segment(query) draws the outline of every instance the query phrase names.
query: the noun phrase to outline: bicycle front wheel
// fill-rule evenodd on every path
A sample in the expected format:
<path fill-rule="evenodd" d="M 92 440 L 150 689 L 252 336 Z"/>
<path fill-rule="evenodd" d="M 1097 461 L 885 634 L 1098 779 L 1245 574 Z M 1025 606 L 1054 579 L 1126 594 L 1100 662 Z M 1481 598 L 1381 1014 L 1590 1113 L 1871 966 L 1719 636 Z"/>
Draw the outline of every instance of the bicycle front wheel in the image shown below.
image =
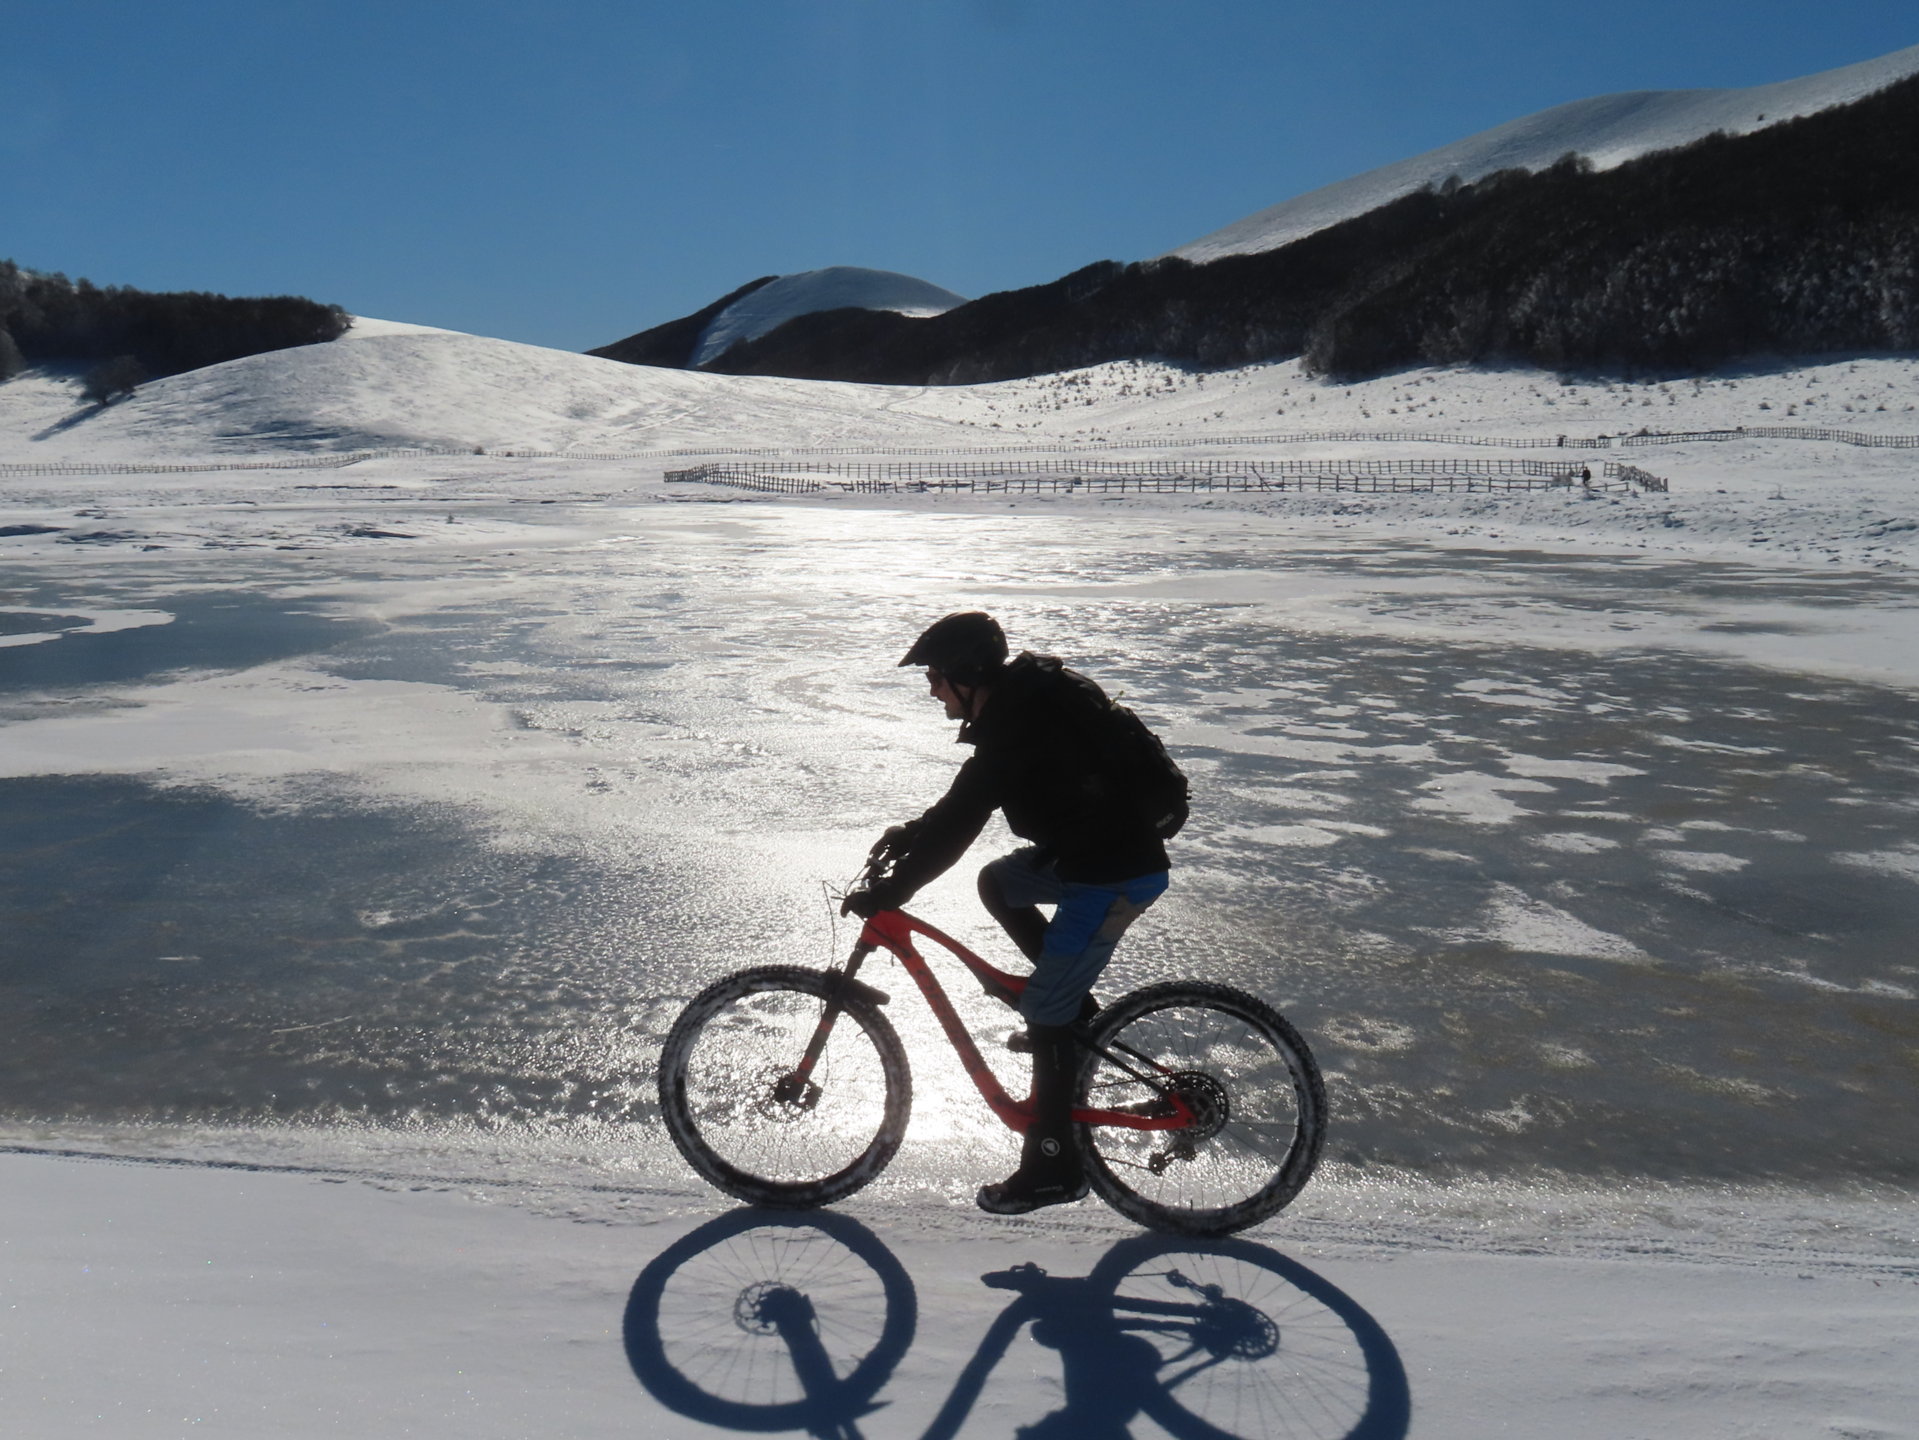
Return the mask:
<path fill-rule="evenodd" d="M 831 974 L 799 967 L 763 967 L 730 975 L 696 996 L 676 1020 L 664 1046 L 659 1079 L 662 1114 L 675 1144 L 694 1169 L 717 1188 L 752 1204 L 806 1208 L 831 1203 L 856 1191 L 877 1176 L 899 1148 L 910 1112 L 910 1078 L 904 1049 L 889 1021 L 873 1003 Z M 802 1075 L 803 1059 L 831 1005 L 836 1011 L 815 1065 Z"/>
<path fill-rule="evenodd" d="M 1184 1235 L 1223 1235 L 1247 1228 L 1284 1208 L 1310 1179 L 1323 1143 L 1326 1119 L 1325 1086 L 1308 1048 L 1293 1027 L 1268 1004 L 1231 986 L 1175 981 L 1134 992 L 1099 1013 L 1082 1059 L 1079 1092 L 1086 1107 L 1156 1115 L 1168 1112 L 1167 1095 L 1174 1095 L 1196 1116 L 1193 1125 L 1175 1130 L 1140 1130 L 1112 1124 L 1078 1126 L 1091 1187 L 1120 1213 L 1150 1228 Z"/>

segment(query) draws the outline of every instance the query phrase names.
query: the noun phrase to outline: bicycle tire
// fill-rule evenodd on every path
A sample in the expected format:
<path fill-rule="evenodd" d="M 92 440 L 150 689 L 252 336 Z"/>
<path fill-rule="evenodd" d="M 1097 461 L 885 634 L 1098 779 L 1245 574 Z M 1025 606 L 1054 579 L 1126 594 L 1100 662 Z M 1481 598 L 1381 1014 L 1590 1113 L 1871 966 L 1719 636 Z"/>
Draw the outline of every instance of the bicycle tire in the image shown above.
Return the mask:
<path fill-rule="evenodd" d="M 1118 1316 L 1135 1309 L 1147 1324 L 1121 1325 L 1145 1336 L 1164 1357 L 1157 1383 L 1148 1390 L 1144 1411 L 1176 1440 L 1395 1440 L 1404 1436 L 1411 1412 L 1409 1381 L 1400 1355 L 1385 1331 L 1363 1306 L 1324 1277 L 1280 1253 L 1243 1238 L 1190 1241 L 1171 1236 L 1139 1236 L 1110 1250 L 1087 1279 L 1091 1291 Z M 1168 1305 L 1199 1299 L 1199 1325 L 1150 1324 Z"/>
<path fill-rule="evenodd" d="M 1095 1109 L 1163 1104 L 1141 1075 L 1181 1077 L 1180 1092 L 1201 1116 L 1201 1124 L 1185 1131 L 1152 1131 L 1086 1123 L 1076 1127 L 1091 1186 L 1114 1210 L 1148 1228 L 1180 1235 L 1220 1236 L 1244 1229 L 1284 1209 L 1311 1178 L 1325 1137 L 1326 1101 L 1323 1079 L 1308 1048 L 1295 1029 L 1267 1003 L 1233 987 L 1199 982 L 1169 982 L 1132 992 L 1098 1014 L 1083 1051 L 1078 1079 L 1079 1103 Z"/>
<path fill-rule="evenodd" d="M 871 1182 L 891 1160 L 903 1138 L 911 1105 L 911 1084 L 905 1051 L 894 1029 L 876 1005 L 829 973 L 790 965 L 745 970 L 716 982 L 691 1000 L 669 1030 L 660 1065 L 659 1090 L 663 1119 L 680 1153 L 710 1184 L 750 1204 L 805 1209 L 838 1201 Z M 836 1001 L 841 1011 L 806 1094 L 786 1097 L 776 1087 L 797 1067 L 827 1001 Z"/>

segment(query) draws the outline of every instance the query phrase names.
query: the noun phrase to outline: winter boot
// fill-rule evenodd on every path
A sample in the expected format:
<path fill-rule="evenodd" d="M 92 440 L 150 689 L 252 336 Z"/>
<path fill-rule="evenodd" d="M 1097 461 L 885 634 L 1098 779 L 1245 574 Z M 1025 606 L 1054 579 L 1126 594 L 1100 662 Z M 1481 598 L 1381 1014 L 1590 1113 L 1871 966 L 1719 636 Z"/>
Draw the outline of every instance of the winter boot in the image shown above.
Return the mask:
<path fill-rule="evenodd" d="M 1069 1203 L 1084 1198 L 1089 1189 L 1073 1132 L 1071 1118 L 1072 1087 L 1078 1054 L 1070 1027 L 1031 1025 L 1028 1030 L 1034 1059 L 1033 1118 L 1024 1136 L 1020 1166 L 1007 1180 L 981 1187 L 976 1200 L 981 1210 L 1003 1215 L 1021 1214 L 1050 1205 Z"/>

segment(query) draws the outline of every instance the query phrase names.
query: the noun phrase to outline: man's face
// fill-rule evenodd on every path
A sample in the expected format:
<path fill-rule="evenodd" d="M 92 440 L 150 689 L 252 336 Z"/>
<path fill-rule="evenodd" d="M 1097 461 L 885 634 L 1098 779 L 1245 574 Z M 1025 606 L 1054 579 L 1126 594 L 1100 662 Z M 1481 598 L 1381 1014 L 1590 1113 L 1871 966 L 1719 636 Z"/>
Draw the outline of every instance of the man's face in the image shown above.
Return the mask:
<path fill-rule="evenodd" d="M 967 716 L 960 697 L 941 672 L 928 666 L 926 673 L 931 695 L 943 704 L 947 719 L 962 720 Z"/>

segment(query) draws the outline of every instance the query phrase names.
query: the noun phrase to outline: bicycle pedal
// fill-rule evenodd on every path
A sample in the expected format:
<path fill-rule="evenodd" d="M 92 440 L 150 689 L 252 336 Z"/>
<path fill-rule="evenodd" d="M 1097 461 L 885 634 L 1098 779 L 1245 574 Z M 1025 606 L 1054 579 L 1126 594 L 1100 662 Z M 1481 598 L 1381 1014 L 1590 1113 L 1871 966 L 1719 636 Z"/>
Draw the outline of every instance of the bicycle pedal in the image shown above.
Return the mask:
<path fill-rule="evenodd" d="M 1005 1048 L 1013 1053 L 1032 1054 L 1032 1044 L 1030 1036 L 1023 1028 L 1010 1033 L 1005 1042 Z"/>

